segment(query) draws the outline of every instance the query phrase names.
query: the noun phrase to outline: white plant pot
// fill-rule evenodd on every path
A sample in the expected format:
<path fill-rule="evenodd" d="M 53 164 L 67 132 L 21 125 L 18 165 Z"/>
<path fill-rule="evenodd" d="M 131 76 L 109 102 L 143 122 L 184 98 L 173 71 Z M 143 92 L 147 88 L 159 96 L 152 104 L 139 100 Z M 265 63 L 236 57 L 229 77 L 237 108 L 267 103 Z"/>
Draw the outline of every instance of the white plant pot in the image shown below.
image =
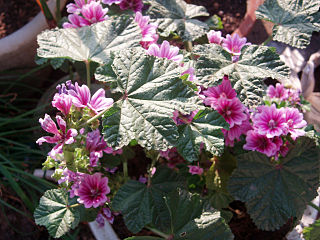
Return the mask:
<path fill-rule="evenodd" d="M 34 60 L 36 52 L 37 47 L 37 43 L 36 39 L 38 34 L 42 31 L 48 28 L 46 20 L 42 12 L 40 12 L 27 24 L 18 30 L 11 34 L 1 39 L 0 40 L 0 71 L 13 68 L 17 68 L 34 66 L 35 64 Z M 48 5 L 52 13 L 56 13 L 56 0 L 49 0 Z M 65 5 L 67 0 L 61 0 L 61 10 Z"/>

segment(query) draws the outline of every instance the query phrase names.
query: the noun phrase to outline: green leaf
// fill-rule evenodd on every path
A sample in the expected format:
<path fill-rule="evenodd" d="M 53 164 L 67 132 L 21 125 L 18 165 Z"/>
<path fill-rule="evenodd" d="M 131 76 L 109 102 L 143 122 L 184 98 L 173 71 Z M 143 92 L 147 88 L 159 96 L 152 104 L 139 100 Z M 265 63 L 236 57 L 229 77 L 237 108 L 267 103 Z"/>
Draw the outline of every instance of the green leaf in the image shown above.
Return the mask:
<path fill-rule="evenodd" d="M 305 240 L 319 240 L 320 238 L 320 220 L 317 220 L 317 221 L 308 227 L 305 227 L 303 230 L 303 236 Z"/>
<path fill-rule="evenodd" d="M 320 4 L 320 0 L 266 0 L 263 5 L 260 6 L 256 12 L 257 18 L 263 19 L 275 23 L 273 30 L 273 40 L 285 43 L 298 48 L 304 48 L 309 45 L 312 34 L 315 31 L 320 31 L 320 14 L 318 11 Z"/>
<path fill-rule="evenodd" d="M 39 205 L 34 212 L 34 216 L 36 224 L 40 225 L 45 226 L 52 237 L 58 238 L 62 236 L 70 230 L 75 228 L 79 224 L 80 218 L 80 212 L 78 208 L 72 207 L 68 207 L 78 202 L 77 201 L 76 198 L 70 199 L 67 192 L 61 189 L 47 190 L 41 198 Z"/>
<path fill-rule="evenodd" d="M 114 148 L 118 149 L 129 144 L 131 140 L 135 139 L 144 148 L 157 150 L 166 150 L 169 146 L 174 146 L 178 136 L 177 127 L 172 119 L 174 110 L 178 110 L 186 115 L 193 110 L 200 108 L 200 100 L 193 90 L 186 86 L 180 78 L 180 68 L 176 63 L 166 59 L 162 59 L 147 55 L 143 49 L 130 49 L 132 50 L 122 51 L 116 54 L 112 66 L 113 70 L 117 77 L 116 83 L 118 89 L 121 93 L 122 97 L 113 107 L 118 111 L 111 116 L 105 115 L 103 119 L 103 132 L 105 140 Z"/>
<path fill-rule="evenodd" d="M 117 211 L 121 211 L 124 217 L 125 223 L 129 230 L 135 233 L 139 232 L 144 226 L 153 222 L 163 229 L 168 228 L 169 220 L 168 212 L 163 198 L 165 194 L 174 190 L 178 187 L 184 186 L 182 180 L 173 170 L 166 168 L 157 168 L 156 173 L 152 179 L 150 187 L 142 183 L 136 181 L 130 180 L 120 188 L 116 194 L 112 203 L 112 208 Z"/>
<path fill-rule="evenodd" d="M 162 36 L 169 36 L 171 32 L 177 32 L 180 37 L 185 41 L 192 41 L 200 37 L 205 34 L 209 29 L 206 23 L 200 21 L 192 18 L 203 16 L 209 16 L 204 6 L 197 6 L 192 4 L 188 4 L 182 0 L 152 0 L 154 1 L 149 1 L 151 5 L 147 13 L 158 25 L 158 29 L 162 30 Z"/>
<path fill-rule="evenodd" d="M 233 63 L 231 55 L 219 45 L 213 44 L 207 44 L 203 45 L 198 45 L 194 47 L 194 54 L 200 56 L 196 64 L 198 83 L 206 87 L 219 84 L 220 83 L 219 79 L 222 79 L 224 75 L 228 75 L 230 80 L 238 95 L 238 96 L 243 103 L 248 106 L 256 106 L 261 103 L 264 92 L 264 86 L 263 79 L 269 77 L 280 80 L 288 78 L 290 70 L 280 59 L 278 54 L 274 52 L 269 48 L 265 46 L 252 45 L 243 47 L 242 50 L 241 55 L 238 62 Z"/>
<path fill-rule="evenodd" d="M 179 137 L 177 145 L 177 149 L 180 154 L 188 161 L 197 161 L 200 151 L 200 147 L 201 143 L 204 143 L 204 148 L 208 151 L 215 155 L 221 155 L 224 149 L 224 136 L 221 130 L 223 128 L 228 128 L 228 125 L 221 115 L 216 112 L 211 110 L 205 116 L 204 114 L 199 118 L 193 121 L 189 124 L 180 125 L 178 128 L 179 133 Z"/>
<path fill-rule="evenodd" d="M 151 195 L 146 185 L 137 181 L 130 180 L 120 188 L 114 198 L 112 204 L 112 208 L 117 211 L 121 211 L 124 217 L 125 223 L 129 230 L 135 233 L 139 232 L 144 226 L 152 222 L 152 202 Z"/>
<path fill-rule="evenodd" d="M 263 230 L 274 230 L 280 228 L 291 217 L 301 217 L 306 206 L 317 194 L 317 188 L 319 184 L 319 151 L 316 146 L 314 140 L 302 136 L 291 149 L 287 156 L 281 160 L 281 165 L 276 165 L 271 163 L 269 158 L 265 155 L 257 152 L 251 152 L 241 155 L 238 159 L 238 167 L 233 173 L 229 181 L 228 190 L 234 198 L 246 202 L 247 210 L 257 227 Z"/>
<path fill-rule="evenodd" d="M 209 240 L 213 239 L 218 240 L 222 240 L 233 239 L 233 235 L 218 211 L 211 209 L 213 208 L 204 210 L 204 204 L 198 195 L 179 190 L 171 193 L 166 198 L 166 203 L 170 213 L 171 229 L 171 233 L 174 234 L 174 240 L 190 239 L 194 239 Z"/>
<path fill-rule="evenodd" d="M 79 28 L 59 29 L 47 30 L 38 35 L 37 42 L 38 40 L 39 47 L 37 51 L 39 57 L 50 58 L 70 58 L 77 61 L 86 61 L 91 60 L 100 63 L 109 63 L 111 56 L 111 52 L 119 50 L 139 46 L 139 42 L 141 39 L 141 31 L 140 29 L 133 19 L 126 16 L 122 16 L 118 17 L 111 17 L 107 20 L 92 25 Z"/>

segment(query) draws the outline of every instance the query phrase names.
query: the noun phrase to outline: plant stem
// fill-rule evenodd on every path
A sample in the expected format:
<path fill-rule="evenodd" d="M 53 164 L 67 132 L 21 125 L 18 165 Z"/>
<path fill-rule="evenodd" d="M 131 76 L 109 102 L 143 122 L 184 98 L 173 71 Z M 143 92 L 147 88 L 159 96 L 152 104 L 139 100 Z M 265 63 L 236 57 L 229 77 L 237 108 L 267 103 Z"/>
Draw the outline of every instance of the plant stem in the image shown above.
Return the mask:
<path fill-rule="evenodd" d="M 110 109 L 108 108 L 104 110 L 98 114 L 88 120 L 86 120 L 88 121 L 84 124 L 87 125 L 99 118 L 106 112 L 108 112 L 106 111 Z"/>
<path fill-rule="evenodd" d="M 148 179 L 147 186 L 150 187 L 151 185 L 152 171 L 154 167 L 156 162 L 159 158 L 160 155 L 158 154 L 157 156 L 153 156 L 152 159 L 152 161 L 151 166 L 148 172 Z"/>
<path fill-rule="evenodd" d="M 56 0 L 56 20 L 57 24 L 60 22 L 61 18 L 60 4 L 60 0 Z"/>
<path fill-rule="evenodd" d="M 262 45 L 265 45 L 263 46 L 267 45 L 271 40 L 272 42 L 273 36 L 271 35 L 273 34 L 269 35 L 269 37 L 264 41 Z"/>
<path fill-rule="evenodd" d="M 156 234 L 166 239 L 167 239 L 171 236 L 169 235 L 164 233 L 154 228 L 148 226 L 144 227 Z"/>
<path fill-rule="evenodd" d="M 76 204 L 72 204 L 74 205 L 69 206 L 69 208 L 72 208 L 80 206 L 80 204 L 78 203 Z"/>
<path fill-rule="evenodd" d="M 90 90 L 91 81 L 90 72 L 90 60 L 86 60 L 85 62 L 86 66 L 87 80 L 87 85 Z"/>
<path fill-rule="evenodd" d="M 193 45 L 192 47 L 192 42 L 190 41 L 186 41 L 185 44 L 186 50 L 190 52 L 192 51 Z"/>
<path fill-rule="evenodd" d="M 124 157 L 123 166 L 123 174 L 126 181 L 128 178 L 128 164 L 127 159 L 128 158 Z"/>
<path fill-rule="evenodd" d="M 311 202 L 309 202 L 308 205 L 312 207 L 318 211 L 319 213 L 320 211 L 320 207 Z"/>

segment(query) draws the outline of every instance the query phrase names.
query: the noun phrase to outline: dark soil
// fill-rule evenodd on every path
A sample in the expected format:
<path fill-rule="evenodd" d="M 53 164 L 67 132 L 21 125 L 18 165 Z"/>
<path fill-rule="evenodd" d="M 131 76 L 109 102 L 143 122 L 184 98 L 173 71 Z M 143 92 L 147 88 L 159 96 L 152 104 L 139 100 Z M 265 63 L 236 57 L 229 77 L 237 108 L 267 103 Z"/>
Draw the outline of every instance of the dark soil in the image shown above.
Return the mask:
<path fill-rule="evenodd" d="M 39 14 L 40 9 L 38 5 L 35 0 L 0 0 L 0 39 L 12 33 L 20 28 L 30 21 L 38 12 Z"/>
<path fill-rule="evenodd" d="M 293 225 L 293 220 L 289 219 L 287 223 L 278 230 L 274 231 L 264 231 L 257 228 L 250 217 L 246 212 L 245 204 L 239 201 L 235 201 L 230 204 L 230 206 L 233 210 L 233 216 L 230 222 L 229 221 L 229 226 L 235 236 L 234 240 L 281 240 L 285 239 L 286 234 L 292 229 Z"/>
<path fill-rule="evenodd" d="M 184 0 L 187 2 L 192 4 L 199 5 L 206 7 L 207 11 L 209 12 L 210 16 L 214 15 L 218 15 L 221 19 L 223 24 L 224 29 L 221 30 L 223 35 L 230 34 L 239 26 L 246 12 L 246 0 L 211 0 Z"/>

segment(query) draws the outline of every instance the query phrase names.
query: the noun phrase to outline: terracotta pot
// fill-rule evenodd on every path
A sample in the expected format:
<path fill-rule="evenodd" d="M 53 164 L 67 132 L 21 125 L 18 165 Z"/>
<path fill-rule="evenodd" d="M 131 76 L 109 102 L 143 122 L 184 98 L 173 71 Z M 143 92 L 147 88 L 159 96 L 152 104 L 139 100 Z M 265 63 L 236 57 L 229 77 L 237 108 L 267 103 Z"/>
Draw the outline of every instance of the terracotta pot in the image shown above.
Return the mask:
<path fill-rule="evenodd" d="M 315 82 L 316 80 L 314 74 L 315 69 L 320 66 L 320 50 L 317 52 L 312 54 L 303 70 L 301 78 L 301 87 L 302 93 L 305 99 L 310 102 L 311 106 L 311 111 L 306 113 L 305 117 L 308 123 L 310 124 L 314 124 L 315 127 L 317 131 L 320 131 L 320 93 L 318 92 L 314 92 Z"/>
<path fill-rule="evenodd" d="M 42 12 L 40 12 L 30 22 L 18 30 L 11 34 L 1 39 L 0 40 L 0 71 L 13 68 L 18 68 L 34 66 L 35 64 L 34 60 L 36 52 L 37 47 L 37 43 L 36 39 L 38 34 L 42 31 L 48 28 L 47 23 L 44 16 Z M 48 5 L 52 13 L 56 11 L 56 0 L 49 0 Z M 65 5 L 67 0 L 61 0 L 61 10 Z"/>
<path fill-rule="evenodd" d="M 246 13 L 239 27 L 235 30 L 233 34 L 236 33 L 241 37 L 247 36 L 250 32 L 252 29 L 254 25 L 256 20 L 256 16 L 255 11 L 257 10 L 259 6 L 263 4 L 264 0 L 247 0 L 247 8 Z"/>

